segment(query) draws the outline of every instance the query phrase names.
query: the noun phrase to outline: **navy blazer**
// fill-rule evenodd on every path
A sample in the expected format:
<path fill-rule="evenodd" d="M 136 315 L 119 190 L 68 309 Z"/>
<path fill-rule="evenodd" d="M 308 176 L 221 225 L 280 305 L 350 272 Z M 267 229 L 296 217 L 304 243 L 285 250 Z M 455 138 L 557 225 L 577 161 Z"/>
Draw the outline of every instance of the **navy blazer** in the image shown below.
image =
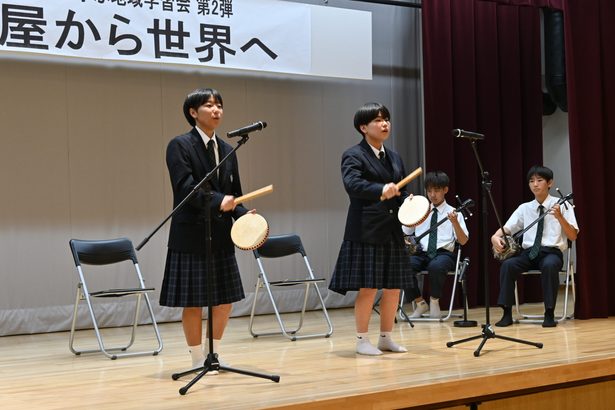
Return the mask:
<path fill-rule="evenodd" d="M 406 171 L 401 157 L 391 149 L 386 148 L 386 154 L 393 168 L 392 174 L 375 155 L 369 144 L 363 139 L 360 143 L 346 150 L 342 156 L 341 169 L 344 186 L 349 196 L 350 202 L 347 217 L 344 240 L 372 244 L 380 244 L 387 243 L 391 240 L 399 245 L 403 244 L 403 233 L 397 216 L 399 208 L 408 194 L 403 187 L 401 196 L 382 201 L 380 199 L 384 185 L 391 182 L 397 183 L 406 176 Z"/>
<path fill-rule="evenodd" d="M 197 130 L 193 128 L 190 132 L 176 137 L 169 142 L 166 154 L 166 161 L 170 176 L 173 192 L 173 207 L 176 207 L 215 166 L 208 158 L 204 142 Z M 225 195 L 241 196 L 242 192 L 236 155 L 233 154 L 219 169 L 219 176 L 211 180 L 212 199 L 211 204 L 212 250 L 215 252 L 221 250 L 234 253 L 234 246 L 230 236 L 230 230 L 232 226 L 232 220 L 244 215 L 247 211 L 242 205 L 237 206 L 233 212 L 220 212 L 219 207 Z M 205 239 L 204 190 L 201 188 L 172 218 L 168 243 L 168 247 L 178 251 L 194 253 L 205 253 Z M 230 145 L 216 137 L 218 146 L 219 157 L 221 161 L 233 149 Z"/>

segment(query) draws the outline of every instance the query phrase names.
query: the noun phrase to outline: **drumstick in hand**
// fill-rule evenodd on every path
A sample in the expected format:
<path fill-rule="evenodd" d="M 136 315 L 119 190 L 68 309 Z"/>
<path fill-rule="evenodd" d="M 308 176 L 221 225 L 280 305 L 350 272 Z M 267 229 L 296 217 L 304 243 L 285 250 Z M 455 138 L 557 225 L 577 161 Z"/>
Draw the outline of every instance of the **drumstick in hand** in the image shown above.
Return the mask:
<path fill-rule="evenodd" d="M 263 196 L 269 194 L 274 191 L 273 190 L 273 185 L 269 185 L 267 186 L 251 192 L 242 196 L 235 198 L 234 201 L 235 205 Z"/>
<path fill-rule="evenodd" d="M 422 174 L 422 168 L 418 167 L 410 174 L 404 178 L 396 184 L 397 188 L 400 189 Z M 382 201 L 386 199 L 384 196 L 381 196 L 380 199 Z"/>

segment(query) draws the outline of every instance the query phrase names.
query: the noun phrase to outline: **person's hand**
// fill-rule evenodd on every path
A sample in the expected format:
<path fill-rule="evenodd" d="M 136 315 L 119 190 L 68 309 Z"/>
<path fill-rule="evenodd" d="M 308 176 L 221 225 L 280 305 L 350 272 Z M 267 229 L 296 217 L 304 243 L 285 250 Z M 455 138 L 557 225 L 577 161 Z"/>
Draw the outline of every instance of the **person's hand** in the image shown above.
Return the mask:
<path fill-rule="evenodd" d="M 563 220 L 564 218 L 562 212 L 561 214 L 561 210 L 560 205 L 556 204 L 550 209 L 550 211 L 548 212 L 552 213 L 555 218 L 559 221 Z"/>
<path fill-rule="evenodd" d="M 382 195 L 385 199 L 390 199 L 396 196 L 400 196 L 400 191 L 395 183 L 389 183 L 385 185 L 383 190 Z"/>
<path fill-rule="evenodd" d="M 457 214 L 457 212 L 456 211 L 452 211 L 447 214 L 447 217 L 452 224 L 458 223 Z"/>
<path fill-rule="evenodd" d="M 494 250 L 498 253 L 502 253 L 504 250 L 505 246 L 505 242 L 503 237 L 499 235 L 493 235 L 491 238 L 491 242 Z"/>
<path fill-rule="evenodd" d="M 252 214 L 256 214 L 256 212 L 257 214 L 256 209 L 252 209 L 247 212 L 247 213 Z"/>
<path fill-rule="evenodd" d="M 221 203 L 220 207 L 220 211 L 225 212 L 229 212 L 235 209 L 236 205 L 234 201 L 235 197 L 231 195 L 225 195 Z"/>

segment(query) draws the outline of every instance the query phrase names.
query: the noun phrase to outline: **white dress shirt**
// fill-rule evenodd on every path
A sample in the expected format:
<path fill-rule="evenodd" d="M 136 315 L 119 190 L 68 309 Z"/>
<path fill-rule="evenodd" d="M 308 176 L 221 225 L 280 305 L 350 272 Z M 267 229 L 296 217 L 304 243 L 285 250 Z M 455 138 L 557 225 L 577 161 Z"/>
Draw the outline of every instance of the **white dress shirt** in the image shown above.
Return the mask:
<path fill-rule="evenodd" d="M 212 139 L 214 143 L 214 150 L 216 165 L 218 165 L 220 161 L 219 157 L 218 146 L 216 135 L 215 132 L 212 137 L 213 138 L 211 138 L 205 134 L 205 132 L 201 130 L 198 126 L 195 126 L 196 129 L 205 144 L 206 149 L 207 149 L 207 145 Z M 219 171 L 218 169 L 216 177 L 217 176 L 219 176 Z"/>
<path fill-rule="evenodd" d="M 544 205 L 544 212 L 548 212 L 557 202 L 559 198 L 549 195 L 542 204 L 535 200 L 521 204 L 513 213 L 504 226 L 505 230 L 509 231 L 513 235 L 532 223 L 539 217 L 539 206 Z M 544 225 L 541 246 L 550 247 L 557 247 L 563 251 L 567 248 L 567 238 L 562 229 L 560 224 L 550 212 L 544 218 Z M 536 236 L 538 222 L 523 234 L 522 248 L 526 249 L 532 247 Z M 560 205 L 561 212 L 566 221 L 578 231 L 579 230 L 575 215 L 572 206 L 568 203 L 568 209 Z"/>
<path fill-rule="evenodd" d="M 452 223 L 448 222 L 444 222 L 437 227 L 437 242 L 436 249 L 443 249 L 453 252 L 455 247 L 455 243 L 457 239 L 455 233 Z M 431 223 L 431 209 L 429 214 L 425 221 L 413 228 L 403 226 L 402 228 L 405 234 L 409 235 L 414 232 L 417 237 L 429 230 Z M 437 207 L 438 217 L 438 222 L 446 218 L 449 213 L 456 209 L 451 206 L 444 201 Z M 469 237 L 469 233 L 462 214 L 458 212 L 457 218 L 461 227 L 465 234 Z M 427 251 L 429 240 L 429 234 L 423 237 L 420 241 L 423 250 Z"/>

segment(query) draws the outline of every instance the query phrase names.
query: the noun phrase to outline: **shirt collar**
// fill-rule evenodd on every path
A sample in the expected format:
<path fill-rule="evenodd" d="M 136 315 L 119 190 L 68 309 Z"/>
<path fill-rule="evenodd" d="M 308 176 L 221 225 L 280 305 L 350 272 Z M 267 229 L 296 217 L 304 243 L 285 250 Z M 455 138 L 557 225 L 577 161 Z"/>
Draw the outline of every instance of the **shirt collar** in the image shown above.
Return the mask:
<path fill-rule="evenodd" d="M 216 137 L 216 133 L 214 131 L 213 137 L 211 138 L 205 134 L 205 132 L 201 130 L 198 126 L 195 126 L 195 128 L 201 137 L 206 146 L 206 148 L 209 141 L 212 140 L 214 141 L 214 148 L 217 149 L 218 147 L 218 145 Z"/>
<path fill-rule="evenodd" d="M 531 207 L 535 210 L 538 210 L 540 205 L 544 206 L 544 210 L 550 209 L 557 201 L 556 197 L 555 197 L 551 195 L 547 195 L 547 196 L 541 205 L 535 198 L 531 203 Z"/>
<path fill-rule="evenodd" d="M 385 155 L 386 157 L 386 152 L 383 144 L 380 150 L 379 150 L 368 143 L 368 144 L 372 150 L 374 154 L 377 158 L 380 158 L 379 155 L 380 152 L 383 152 Z"/>
<path fill-rule="evenodd" d="M 445 199 L 439 206 L 435 207 L 432 206 L 433 208 L 436 208 L 439 214 L 442 214 L 445 209 L 446 209 L 447 205 L 447 203 Z"/>

